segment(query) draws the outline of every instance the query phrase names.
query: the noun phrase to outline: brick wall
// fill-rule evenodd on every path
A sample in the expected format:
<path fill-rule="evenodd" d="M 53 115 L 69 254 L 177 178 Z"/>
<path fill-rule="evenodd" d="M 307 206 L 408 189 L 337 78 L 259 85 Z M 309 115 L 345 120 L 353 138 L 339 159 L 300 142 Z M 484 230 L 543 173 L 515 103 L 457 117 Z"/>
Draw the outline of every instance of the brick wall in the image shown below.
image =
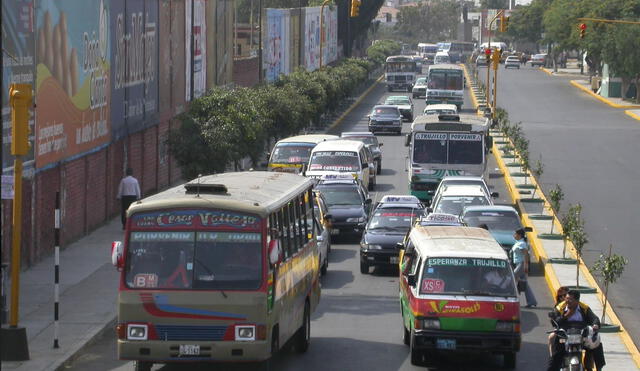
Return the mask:
<path fill-rule="evenodd" d="M 233 68 L 233 81 L 237 86 L 251 87 L 259 83 L 259 69 L 258 56 L 255 57 L 251 57 L 234 59 Z"/>

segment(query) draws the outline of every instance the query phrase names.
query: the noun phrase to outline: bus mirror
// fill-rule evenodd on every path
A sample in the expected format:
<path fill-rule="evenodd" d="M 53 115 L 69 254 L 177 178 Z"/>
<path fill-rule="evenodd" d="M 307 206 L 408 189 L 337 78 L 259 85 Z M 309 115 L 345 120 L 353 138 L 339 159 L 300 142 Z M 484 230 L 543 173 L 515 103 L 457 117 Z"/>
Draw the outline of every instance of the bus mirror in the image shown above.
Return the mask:
<path fill-rule="evenodd" d="M 279 240 L 272 240 L 272 243 L 270 243 L 269 248 L 269 261 L 272 266 L 274 266 L 280 263 L 282 254 L 281 253 L 280 245 L 278 241 Z"/>
<path fill-rule="evenodd" d="M 407 282 L 409 286 L 415 286 L 416 282 L 416 275 L 414 274 L 411 274 L 407 275 Z"/>
<path fill-rule="evenodd" d="M 396 248 L 399 250 L 404 250 L 404 244 L 402 242 L 398 242 L 397 244 L 396 242 Z"/>
<path fill-rule="evenodd" d="M 405 138 L 405 146 L 409 146 L 411 142 L 411 134 L 407 134 Z"/>
<path fill-rule="evenodd" d="M 381 147 L 385 144 L 383 143 L 379 143 L 378 146 Z"/>
<path fill-rule="evenodd" d="M 112 264 L 119 270 L 121 270 L 124 266 L 124 253 L 123 255 L 124 250 L 123 243 L 120 241 L 114 241 L 113 243 L 112 241 L 111 252 L 111 256 Z"/>
<path fill-rule="evenodd" d="M 499 193 L 497 192 L 492 192 L 491 195 L 492 198 L 497 198 L 499 197 Z"/>

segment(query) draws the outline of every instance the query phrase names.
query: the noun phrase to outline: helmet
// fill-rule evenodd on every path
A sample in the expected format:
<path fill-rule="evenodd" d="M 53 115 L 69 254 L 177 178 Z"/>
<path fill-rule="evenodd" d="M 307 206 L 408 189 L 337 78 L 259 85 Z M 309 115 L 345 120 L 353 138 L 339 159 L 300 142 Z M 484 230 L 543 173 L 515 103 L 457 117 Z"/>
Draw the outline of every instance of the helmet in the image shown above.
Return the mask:
<path fill-rule="evenodd" d="M 587 327 L 586 335 L 583 339 L 583 344 L 585 348 L 592 350 L 598 347 L 601 343 L 600 335 L 597 331 L 596 333 L 591 325 Z"/>

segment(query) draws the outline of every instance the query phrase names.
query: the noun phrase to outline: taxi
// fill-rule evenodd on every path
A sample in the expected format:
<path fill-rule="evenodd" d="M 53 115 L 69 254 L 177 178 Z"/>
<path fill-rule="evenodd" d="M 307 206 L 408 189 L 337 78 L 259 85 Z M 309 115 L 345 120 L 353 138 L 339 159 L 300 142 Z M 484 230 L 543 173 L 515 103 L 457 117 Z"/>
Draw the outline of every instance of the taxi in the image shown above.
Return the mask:
<path fill-rule="evenodd" d="M 360 180 L 352 178 L 351 174 L 337 173 L 322 175 L 315 189 L 322 194 L 331 222 L 331 235 L 358 235 L 364 231 L 367 222 L 370 214 L 372 201 L 366 188 Z"/>
<path fill-rule="evenodd" d="M 521 346 L 520 306 L 515 280 L 508 256 L 487 230 L 479 228 L 443 226 L 417 226 L 411 229 L 407 243 L 402 247 L 405 251 L 399 277 L 401 313 L 403 320 L 403 342 L 410 347 L 410 359 L 412 364 L 422 366 L 430 364 L 436 355 L 443 353 L 473 352 L 499 354 L 503 355 L 505 368 L 515 368 L 516 356 Z"/>
<path fill-rule="evenodd" d="M 396 245 L 401 242 L 413 223 L 424 211 L 424 206 L 417 197 L 409 195 L 387 195 L 377 204 L 364 231 L 360 245 L 360 270 L 362 274 L 368 274 L 370 266 L 390 266 L 399 264 L 399 252 Z"/>
<path fill-rule="evenodd" d="M 272 150 L 268 155 L 269 159 L 268 164 L 268 171 L 294 173 L 298 174 L 304 172 L 312 150 L 317 144 L 326 141 L 337 140 L 339 136 L 322 134 L 309 134 L 305 135 L 301 135 L 285 138 L 277 142 Z"/>

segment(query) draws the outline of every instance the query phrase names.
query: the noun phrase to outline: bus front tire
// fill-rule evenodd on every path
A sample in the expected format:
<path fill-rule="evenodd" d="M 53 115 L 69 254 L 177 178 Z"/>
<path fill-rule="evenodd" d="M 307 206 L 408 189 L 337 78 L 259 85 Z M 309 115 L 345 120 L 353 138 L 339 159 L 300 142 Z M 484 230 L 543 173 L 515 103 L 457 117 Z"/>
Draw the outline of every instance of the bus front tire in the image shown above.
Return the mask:
<path fill-rule="evenodd" d="M 137 371 L 151 371 L 153 364 L 154 363 L 142 361 L 135 361 L 134 364 L 134 370 Z"/>
<path fill-rule="evenodd" d="M 306 301 L 305 304 L 303 321 L 302 326 L 298 329 L 297 333 L 296 344 L 295 348 L 298 353 L 304 353 L 308 350 L 310 343 L 310 306 L 308 301 Z"/>
<path fill-rule="evenodd" d="M 516 366 L 516 352 L 507 352 L 503 354 L 503 367 L 506 369 L 514 369 Z"/>
<path fill-rule="evenodd" d="M 271 371 L 275 370 L 275 364 L 274 366 L 276 356 L 279 351 L 279 338 L 278 331 L 275 327 L 272 332 L 271 349 L 269 358 L 261 362 L 260 367 L 260 371 Z"/>

